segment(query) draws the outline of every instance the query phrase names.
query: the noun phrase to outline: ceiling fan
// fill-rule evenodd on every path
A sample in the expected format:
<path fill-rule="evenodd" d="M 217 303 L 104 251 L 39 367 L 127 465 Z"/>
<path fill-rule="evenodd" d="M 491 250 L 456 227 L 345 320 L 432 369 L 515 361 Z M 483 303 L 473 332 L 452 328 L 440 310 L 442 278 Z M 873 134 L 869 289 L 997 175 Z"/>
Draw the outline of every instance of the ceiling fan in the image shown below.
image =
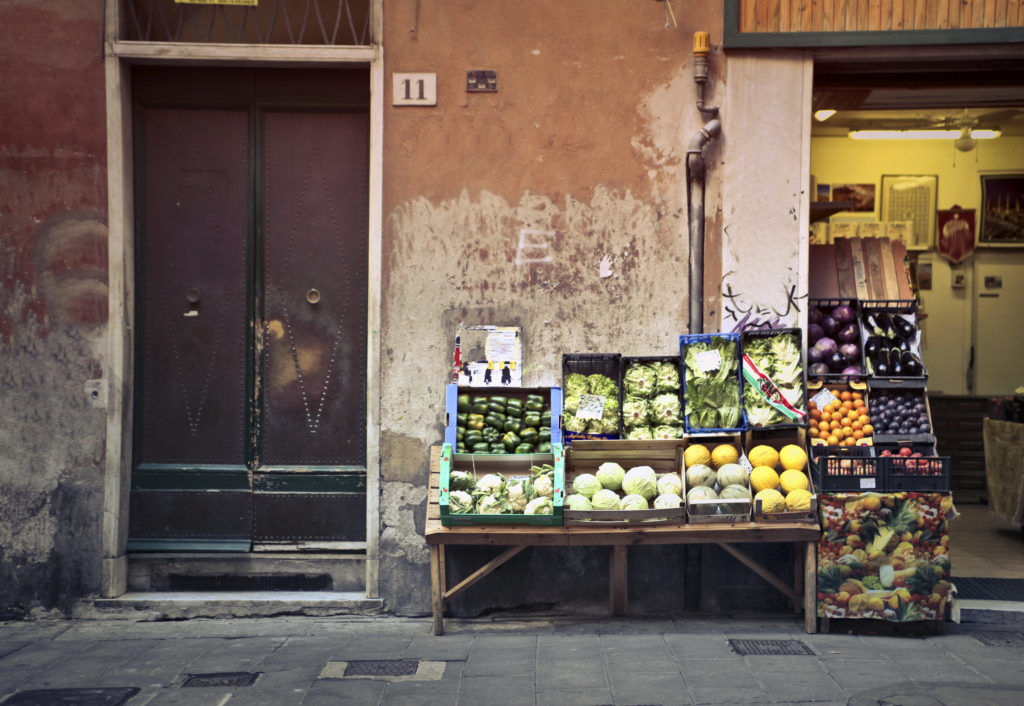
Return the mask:
<path fill-rule="evenodd" d="M 944 117 L 930 122 L 931 129 L 959 130 L 960 134 L 954 141 L 954 147 L 961 152 L 969 152 L 977 146 L 977 140 L 972 135 L 973 131 L 983 126 L 992 129 L 998 129 L 1000 121 L 1012 118 L 1022 111 L 1018 109 L 1010 109 L 972 115 L 970 110 L 966 108 L 957 115 Z"/>

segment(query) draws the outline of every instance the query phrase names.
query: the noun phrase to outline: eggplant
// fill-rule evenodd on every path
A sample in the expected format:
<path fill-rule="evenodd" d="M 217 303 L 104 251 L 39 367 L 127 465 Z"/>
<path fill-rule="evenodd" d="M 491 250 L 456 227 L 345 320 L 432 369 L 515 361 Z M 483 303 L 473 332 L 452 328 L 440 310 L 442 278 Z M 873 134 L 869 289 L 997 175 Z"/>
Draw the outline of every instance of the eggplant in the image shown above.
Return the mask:
<path fill-rule="evenodd" d="M 883 339 L 877 335 L 872 335 L 867 340 L 865 344 L 864 351 L 865 355 L 873 359 L 883 348 Z"/>
<path fill-rule="evenodd" d="M 893 326 L 904 339 L 912 340 L 916 334 L 916 326 L 912 323 L 899 315 L 893 315 L 891 318 Z"/>
<path fill-rule="evenodd" d="M 883 348 L 872 360 L 873 372 L 875 376 L 886 377 L 890 375 L 890 368 L 888 350 Z"/>
<path fill-rule="evenodd" d="M 870 336 L 885 337 L 885 332 L 878 320 L 876 312 L 866 312 L 864 315 L 863 320 Z"/>
<path fill-rule="evenodd" d="M 830 354 L 823 360 L 828 366 L 832 373 L 838 373 L 849 364 L 845 356 L 838 350 L 837 350 Z"/>
<path fill-rule="evenodd" d="M 908 350 L 902 353 L 902 361 L 905 373 L 911 376 L 921 376 L 924 372 L 922 361 L 912 352 Z"/>
<path fill-rule="evenodd" d="M 890 369 L 890 375 L 899 376 L 903 375 L 902 352 L 899 348 L 894 347 L 889 349 L 888 354 Z"/>

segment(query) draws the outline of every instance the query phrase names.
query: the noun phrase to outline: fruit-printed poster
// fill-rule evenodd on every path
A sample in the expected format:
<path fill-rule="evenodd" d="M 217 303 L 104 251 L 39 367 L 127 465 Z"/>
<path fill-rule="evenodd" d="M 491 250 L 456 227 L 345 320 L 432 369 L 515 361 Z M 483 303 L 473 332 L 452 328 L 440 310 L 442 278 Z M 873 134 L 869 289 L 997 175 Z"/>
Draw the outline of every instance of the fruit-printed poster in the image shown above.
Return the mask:
<path fill-rule="evenodd" d="M 822 535 L 818 549 L 817 616 L 837 619 L 864 618 L 900 622 L 943 620 L 950 587 L 950 567 L 948 522 L 956 516 L 951 494 L 938 492 L 907 492 L 887 493 L 847 493 L 819 494 Z"/>

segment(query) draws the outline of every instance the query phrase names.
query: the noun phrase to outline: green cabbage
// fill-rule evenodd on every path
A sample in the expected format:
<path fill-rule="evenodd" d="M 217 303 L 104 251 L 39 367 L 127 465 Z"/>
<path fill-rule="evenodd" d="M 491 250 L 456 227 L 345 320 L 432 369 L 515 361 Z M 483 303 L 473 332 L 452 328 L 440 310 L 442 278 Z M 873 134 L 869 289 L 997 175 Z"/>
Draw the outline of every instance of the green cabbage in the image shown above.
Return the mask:
<path fill-rule="evenodd" d="M 666 362 L 655 363 L 653 367 L 655 368 L 656 378 L 654 393 L 657 394 L 669 392 L 678 392 L 681 386 L 680 372 L 678 364 L 665 361 Z"/>
<path fill-rule="evenodd" d="M 620 501 L 620 506 L 622 510 L 644 510 L 649 509 L 648 499 L 642 495 L 638 494 L 628 494 Z"/>
<path fill-rule="evenodd" d="M 640 427 L 629 428 L 626 434 L 626 439 L 631 440 L 650 440 L 654 439 L 653 431 L 650 427 L 644 426 L 638 426 Z"/>
<path fill-rule="evenodd" d="M 619 464 L 612 462 L 605 462 L 600 465 L 596 472 L 596 476 L 603 488 L 615 491 L 620 491 L 625 473 L 625 469 Z"/>
<path fill-rule="evenodd" d="M 602 484 L 595 475 L 587 473 L 578 475 L 573 481 L 572 486 L 574 492 L 583 496 L 589 499 L 598 491 L 602 489 Z"/>
<path fill-rule="evenodd" d="M 624 402 L 622 407 L 623 425 L 628 428 L 643 426 L 647 425 L 648 411 L 648 403 L 646 399 L 638 398 L 627 398 Z"/>
<path fill-rule="evenodd" d="M 679 494 L 666 493 L 658 496 L 655 500 L 653 506 L 656 509 L 668 509 L 681 507 L 682 503 L 682 499 Z"/>
<path fill-rule="evenodd" d="M 661 425 L 651 429 L 652 438 L 658 440 L 670 440 L 683 438 L 684 434 L 684 429 L 682 425 Z"/>
<path fill-rule="evenodd" d="M 662 425 L 679 424 L 681 420 L 682 409 L 681 408 L 681 402 L 677 394 L 673 393 L 665 393 L 655 397 L 648 406 L 648 417 L 654 425 Z"/>
<path fill-rule="evenodd" d="M 623 492 L 628 495 L 633 494 L 641 495 L 648 501 L 653 500 L 657 494 L 657 479 L 655 471 L 650 466 L 638 466 L 630 469 L 625 474 L 622 485 Z"/>
<path fill-rule="evenodd" d="M 595 510 L 620 510 L 620 499 L 617 493 L 608 489 L 603 489 L 595 493 L 590 500 L 591 504 Z"/>
<path fill-rule="evenodd" d="M 682 481 L 679 475 L 674 473 L 667 473 L 658 477 L 657 484 L 658 494 L 670 494 L 681 495 L 682 489 Z"/>
<path fill-rule="evenodd" d="M 568 508 L 575 511 L 586 510 L 592 510 L 594 509 L 589 499 L 583 495 L 577 494 L 571 494 L 565 498 L 565 503 Z"/>

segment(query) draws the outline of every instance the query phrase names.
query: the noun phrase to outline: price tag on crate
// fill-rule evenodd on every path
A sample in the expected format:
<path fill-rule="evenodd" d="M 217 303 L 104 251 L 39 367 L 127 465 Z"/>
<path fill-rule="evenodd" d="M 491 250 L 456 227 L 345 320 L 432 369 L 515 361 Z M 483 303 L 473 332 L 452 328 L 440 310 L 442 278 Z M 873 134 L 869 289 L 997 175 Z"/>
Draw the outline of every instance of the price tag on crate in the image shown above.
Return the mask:
<path fill-rule="evenodd" d="M 576 416 L 577 418 L 598 420 L 602 418 L 604 411 L 606 397 L 602 395 L 585 394 L 581 394 Z"/>
<path fill-rule="evenodd" d="M 695 355 L 695 359 L 698 370 L 703 373 L 712 372 L 720 369 L 722 365 L 722 359 L 720 351 L 716 349 L 711 349 L 699 352 Z"/>

